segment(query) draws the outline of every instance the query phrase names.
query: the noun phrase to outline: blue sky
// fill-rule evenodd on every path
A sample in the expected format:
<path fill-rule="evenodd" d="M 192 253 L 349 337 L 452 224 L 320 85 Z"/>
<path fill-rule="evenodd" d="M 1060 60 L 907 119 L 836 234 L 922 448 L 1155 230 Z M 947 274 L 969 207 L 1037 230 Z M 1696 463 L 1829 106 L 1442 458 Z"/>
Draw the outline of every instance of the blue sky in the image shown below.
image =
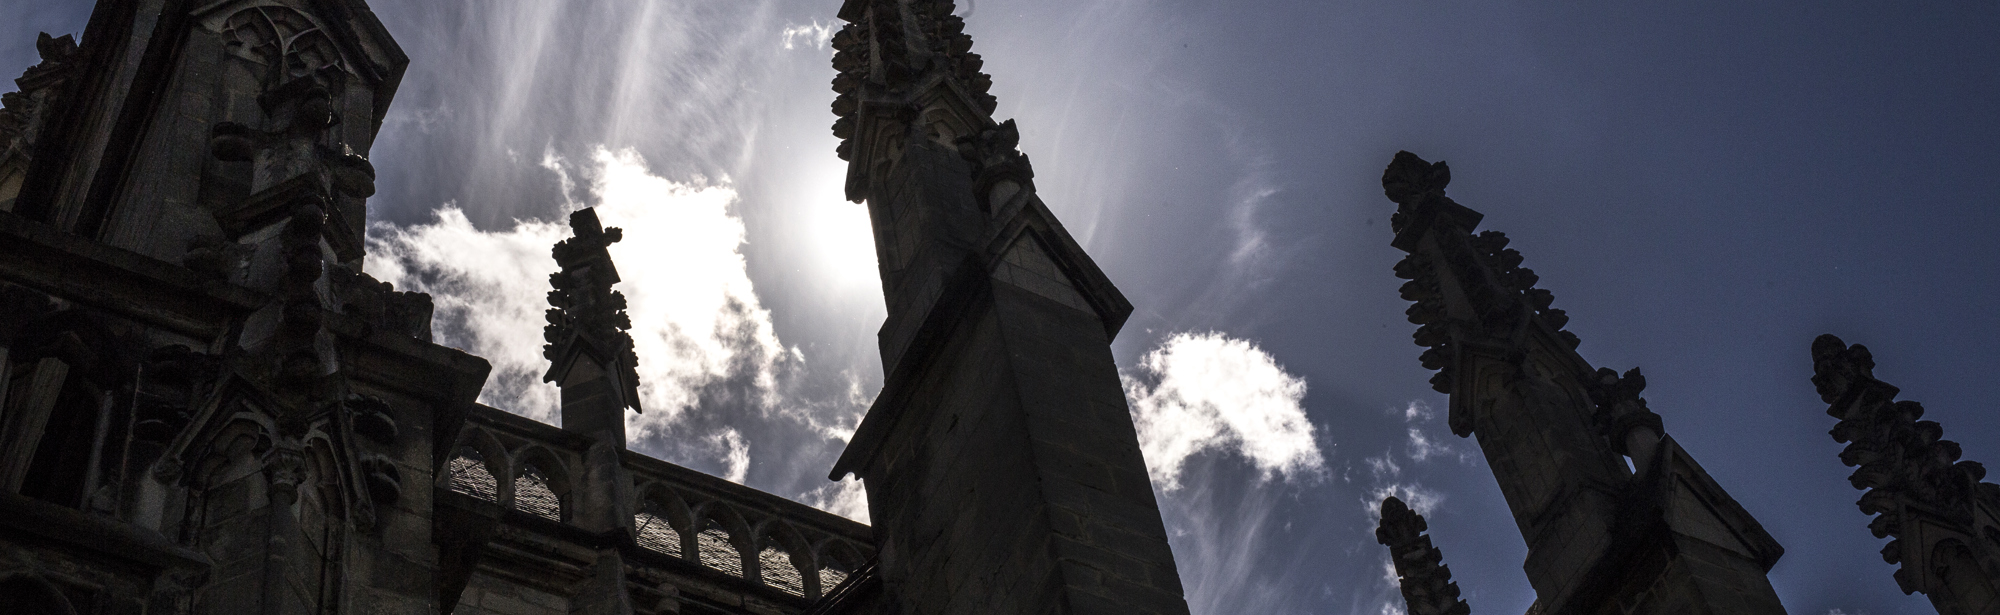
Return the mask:
<path fill-rule="evenodd" d="M 1199 411 L 1171 416 L 1217 435 L 1178 461 L 1161 501 L 1195 612 L 1370 613 L 1397 606 L 1364 502 L 1389 491 L 1431 498 L 1431 533 L 1477 613 L 1523 612 L 1533 599 L 1519 567 L 1525 551 L 1474 442 L 1449 435 L 1404 321 L 1379 175 L 1399 148 L 1453 164 L 1452 195 L 1509 236 L 1570 316 L 1584 357 L 1600 367 L 1645 368 L 1649 401 L 1673 434 L 1788 550 L 1770 575 L 1792 613 L 1931 613 L 1925 600 L 1898 592 L 1867 531 L 1809 379 L 1811 338 L 1829 332 L 1873 348 L 1880 376 L 1923 403 L 1970 459 L 2000 464 L 1999 349 L 2000 260 L 1993 252 L 2000 197 L 2000 6 L 1992 2 L 1858 3 L 1235 2 L 988 0 L 959 6 L 995 84 L 999 119 L 1016 118 L 1043 197 L 1138 309 L 1113 347 L 1140 400 L 1165 388 L 1270 418 L 1301 418 L 1311 432 L 1255 433 Z M 639 447 L 668 459 L 831 508 L 852 502 L 853 489 L 824 485 L 823 474 L 882 379 L 872 336 L 883 314 L 860 206 L 841 202 L 825 39 L 837 2 L 785 0 L 379 0 L 371 4 L 413 60 L 371 156 L 380 174 L 370 272 L 439 295 L 444 340 L 526 371 L 538 359 L 541 263 L 564 209 L 595 204 L 629 228 L 617 256 L 634 308 L 651 389 Z M 89 3 L 0 0 L 0 66 L 32 65 L 34 32 L 80 32 Z M 499 369 L 487 401 L 531 415 L 546 411 L 546 392 Z M 1268 386 L 1231 390 L 1162 368 L 1168 357 L 1203 358 Z"/>

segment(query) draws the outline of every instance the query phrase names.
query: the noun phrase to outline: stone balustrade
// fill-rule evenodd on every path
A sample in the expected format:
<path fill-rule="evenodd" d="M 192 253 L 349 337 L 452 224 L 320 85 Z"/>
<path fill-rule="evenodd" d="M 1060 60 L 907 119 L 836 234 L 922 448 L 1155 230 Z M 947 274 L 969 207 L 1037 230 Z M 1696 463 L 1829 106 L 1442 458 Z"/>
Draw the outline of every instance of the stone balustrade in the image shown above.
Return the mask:
<path fill-rule="evenodd" d="M 480 572 L 497 575 L 504 566 L 491 560 L 518 556 L 527 570 L 552 571 L 576 566 L 572 575 L 543 575 L 582 579 L 590 557 L 585 551 L 613 546 L 632 554 L 624 560 L 635 606 L 693 599 L 695 594 L 722 596 L 725 603 L 756 599 L 765 602 L 776 612 L 797 612 L 861 568 L 873 553 L 870 527 L 784 498 L 631 451 L 621 452 L 622 480 L 630 482 L 610 492 L 627 494 L 620 510 L 630 512 L 630 523 L 620 532 L 588 533 L 574 522 L 580 502 L 606 500 L 587 497 L 581 476 L 586 450 L 594 443 L 587 437 L 483 405 L 473 408 L 456 440 L 455 449 L 438 487 L 493 504 L 502 526 L 486 553 Z M 570 581 L 545 583 L 549 594 L 559 596 Z"/>

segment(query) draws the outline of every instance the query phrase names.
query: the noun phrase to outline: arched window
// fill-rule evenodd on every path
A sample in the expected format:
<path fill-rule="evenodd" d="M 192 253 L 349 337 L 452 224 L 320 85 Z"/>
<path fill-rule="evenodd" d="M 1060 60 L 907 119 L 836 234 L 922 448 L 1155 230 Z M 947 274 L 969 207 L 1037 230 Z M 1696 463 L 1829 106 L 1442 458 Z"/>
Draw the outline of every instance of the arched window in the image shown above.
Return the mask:
<path fill-rule="evenodd" d="M 830 566 L 821 569 L 819 573 L 821 590 L 822 594 L 830 593 L 842 582 L 848 578 L 849 573 Z"/>
<path fill-rule="evenodd" d="M 634 521 L 638 544 L 647 549 L 677 557 L 682 557 L 682 537 L 680 532 L 671 526 L 665 513 L 657 504 L 647 501 L 640 512 L 635 514 Z"/>
<path fill-rule="evenodd" d="M 710 521 L 708 527 L 697 534 L 698 552 L 701 563 L 706 566 L 739 577 L 743 575 L 742 559 L 740 553 L 731 541 L 731 535 L 714 522 Z"/>
<path fill-rule="evenodd" d="M 524 465 L 520 474 L 514 481 L 514 508 L 555 521 L 562 521 L 562 502 L 558 495 L 551 489 L 548 478 L 538 466 L 531 462 Z"/>
<path fill-rule="evenodd" d="M 847 581 L 862 560 L 850 544 L 839 540 L 830 540 L 820 544 L 817 556 L 820 568 L 817 572 L 819 583 L 819 591 L 821 595 L 831 594 L 842 582 Z"/>
<path fill-rule="evenodd" d="M 48 412 L 44 428 L 20 487 L 20 494 L 75 508 L 83 508 L 90 477 L 91 457 L 97 429 L 103 410 L 103 395 L 76 370 L 72 370 L 62 385 L 54 405 Z"/>
<path fill-rule="evenodd" d="M 489 470 L 484 457 L 474 448 L 468 445 L 460 448 L 458 455 L 451 460 L 449 466 L 450 489 L 467 494 L 479 499 L 496 503 L 498 482 Z"/>
<path fill-rule="evenodd" d="M 11 344 L 15 351 L 12 370 L 0 376 L 11 379 L 5 438 L 0 447 L 8 452 L 0 478 L 22 495 L 80 509 L 96 489 L 93 480 L 103 475 L 96 452 L 117 452 L 122 446 L 108 430 L 102 442 L 97 434 L 115 407 L 101 384 L 114 378 L 109 362 L 95 358 L 113 355 L 105 333 L 95 318 L 82 310 L 71 309 L 33 318 L 22 324 Z"/>
<path fill-rule="evenodd" d="M 790 555 L 774 546 L 764 547 L 759 556 L 760 570 L 765 584 L 795 596 L 805 596 L 804 581 L 797 567 L 793 564 Z"/>

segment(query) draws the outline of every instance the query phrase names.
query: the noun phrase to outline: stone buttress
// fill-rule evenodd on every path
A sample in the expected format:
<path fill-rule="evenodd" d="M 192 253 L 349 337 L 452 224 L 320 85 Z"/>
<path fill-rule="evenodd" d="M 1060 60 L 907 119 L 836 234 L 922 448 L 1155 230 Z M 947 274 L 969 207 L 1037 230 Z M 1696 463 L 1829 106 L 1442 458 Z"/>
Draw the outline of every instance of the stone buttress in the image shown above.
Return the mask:
<path fill-rule="evenodd" d="M 1445 197 L 1449 169 L 1401 151 L 1383 175 L 1384 192 L 1399 206 L 1392 218 L 1393 246 L 1410 254 L 1395 266 L 1404 299 L 1416 302 L 1408 311 L 1425 367 L 1440 371 L 1430 382 L 1449 397 L 1449 426 L 1459 436 L 1476 436 L 1530 550 L 1524 568 L 1544 613 L 1784 613 L 1766 575 L 1783 550 L 1663 429 L 1661 420 L 1639 396 L 1645 381 L 1636 368 L 1621 376 L 1609 369 L 1594 369 L 1574 351 L 1578 338 L 1562 328 L 1568 316 L 1551 306 L 1552 298 L 1498 231 L 1474 232 L 1482 215 Z"/>
<path fill-rule="evenodd" d="M 848 0 L 838 15 L 849 23 L 833 38 L 839 155 L 849 161 L 846 196 L 869 207 L 888 315 L 879 335 L 886 385 L 831 474 L 836 479 L 853 473 L 865 483 L 879 551 L 878 575 L 892 606 L 905 613 L 1187 613 L 1185 600 L 1108 344 L 1132 309 L 1038 198 L 1014 122 L 995 122 L 988 78 L 949 0 Z"/>

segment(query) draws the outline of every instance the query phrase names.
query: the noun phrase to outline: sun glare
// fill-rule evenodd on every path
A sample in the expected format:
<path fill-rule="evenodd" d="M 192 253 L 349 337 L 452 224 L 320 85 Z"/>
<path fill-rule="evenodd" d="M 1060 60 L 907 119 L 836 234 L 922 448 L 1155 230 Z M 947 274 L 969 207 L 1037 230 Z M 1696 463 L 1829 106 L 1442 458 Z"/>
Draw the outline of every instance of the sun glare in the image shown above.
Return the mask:
<path fill-rule="evenodd" d="M 818 270 L 835 290 L 844 293 L 861 292 L 872 293 L 879 292 L 879 276 L 870 219 L 865 205 L 847 201 L 844 197 L 844 165 L 828 164 L 823 172 L 816 173 L 801 188 L 799 197 L 806 202 L 801 213 L 808 226 L 805 232 L 813 247 L 813 262 L 807 265 Z"/>

